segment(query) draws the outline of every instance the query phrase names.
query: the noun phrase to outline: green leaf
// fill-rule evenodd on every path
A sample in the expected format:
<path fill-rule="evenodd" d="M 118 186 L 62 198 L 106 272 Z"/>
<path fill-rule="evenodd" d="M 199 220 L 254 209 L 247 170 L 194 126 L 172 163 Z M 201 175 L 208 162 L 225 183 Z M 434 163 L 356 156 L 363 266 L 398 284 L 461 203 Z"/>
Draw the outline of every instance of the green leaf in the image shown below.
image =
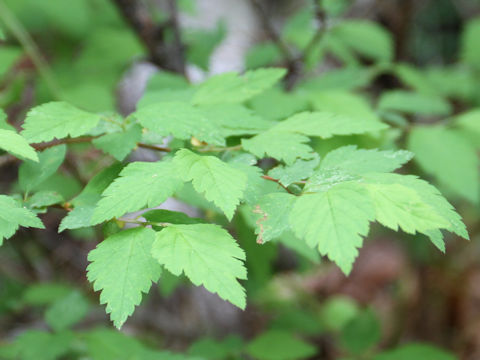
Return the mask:
<path fill-rule="evenodd" d="M 358 149 L 355 145 L 351 145 L 338 148 L 330 152 L 323 158 L 320 166 L 320 170 L 331 169 L 341 169 L 353 174 L 362 174 L 372 172 L 391 172 L 399 168 L 404 164 L 412 159 L 413 155 L 411 152 L 402 150 L 398 151 L 380 151 L 376 149 L 367 150 L 363 149 Z"/>
<path fill-rule="evenodd" d="M 367 189 L 374 204 L 376 214 L 375 217 L 381 224 L 396 231 L 400 228 L 407 233 L 414 234 L 416 231 L 424 233 L 432 229 L 449 228 L 449 223 L 444 217 L 437 213 L 435 209 L 421 198 L 415 190 L 400 184 L 384 184 L 374 183 L 375 179 L 372 175 L 373 182 L 364 184 Z"/>
<path fill-rule="evenodd" d="M 172 135 L 176 138 L 184 140 L 188 140 L 193 136 L 202 141 L 213 144 L 220 145 L 224 145 L 225 141 L 219 129 L 207 119 L 203 112 L 187 103 L 171 101 L 172 102 L 158 102 L 142 107 L 133 114 L 143 126 L 154 132 L 165 136 Z"/>
<path fill-rule="evenodd" d="M 318 165 L 320 161 L 318 154 L 314 153 L 314 158 L 311 160 L 307 160 L 297 159 L 292 165 L 288 166 L 278 166 L 269 171 L 269 176 L 279 180 L 279 182 L 285 186 L 289 186 L 291 184 L 302 180 L 310 177 L 314 172 L 314 170 Z"/>
<path fill-rule="evenodd" d="M 291 117 L 277 124 L 271 131 L 285 131 L 303 134 L 302 135 L 320 137 L 326 139 L 336 135 L 342 135 L 361 134 L 381 130 L 388 127 L 383 123 L 359 117 L 352 117 L 326 112 L 302 112 Z"/>
<path fill-rule="evenodd" d="M 176 174 L 176 169 L 171 161 L 161 161 L 159 162 L 135 162 L 130 164 L 121 171 L 120 175 L 103 193 L 102 198 L 98 203 L 92 217 L 92 225 L 97 224 L 109 219 L 123 215 L 128 212 L 136 211 L 146 207 L 153 207 L 159 205 L 165 201 L 168 197 L 172 196 L 182 183 Z"/>
<path fill-rule="evenodd" d="M 52 303 L 63 298 L 72 292 L 72 288 L 66 285 L 59 283 L 49 283 L 45 282 L 43 283 L 37 283 L 30 286 L 27 289 L 23 294 L 22 301 L 26 304 L 30 305 L 37 306 L 47 305 Z"/>
<path fill-rule="evenodd" d="M 263 243 L 276 238 L 289 229 L 289 225 L 288 221 L 290 213 L 295 203 L 296 197 L 287 193 L 271 193 L 259 199 L 258 204 L 252 211 L 256 214 L 257 219 L 255 231 L 257 235 L 257 243 Z"/>
<path fill-rule="evenodd" d="M 415 154 L 415 160 L 425 172 L 434 176 L 438 179 L 439 183 L 456 194 L 474 203 L 478 203 L 480 199 L 480 189 L 479 161 L 475 148 L 459 133 L 441 126 L 432 126 L 428 127 L 415 127 L 410 133 L 408 140 L 408 149 Z"/>
<path fill-rule="evenodd" d="M 0 108 L 0 129 L 5 130 L 16 132 L 16 131 L 15 127 L 14 127 L 7 122 L 7 115 L 4 111 L 4 110 Z"/>
<path fill-rule="evenodd" d="M 218 104 L 212 105 L 203 106 L 200 108 L 208 120 L 221 128 L 221 132 L 224 137 L 239 135 L 257 134 L 258 133 L 266 130 L 275 124 L 274 122 L 268 121 L 253 113 L 253 111 L 239 104 Z"/>
<path fill-rule="evenodd" d="M 197 218 L 192 218 L 182 212 L 161 209 L 152 210 L 144 213 L 141 216 L 150 222 L 160 223 L 179 224 L 189 224 L 206 223 L 205 219 Z"/>
<path fill-rule="evenodd" d="M 255 113 L 269 120 L 282 120 L 296 113 L 307 110 L 309 108 L 308 103 L 308 99 L 302 93 L 286 92 L 280 88 L 275 87 L 260 94 L 251 99 L 248 103 L 249 107 L 253 109 Z"/>
<path fill-rule="evenodd" d="M 107 134 L 99 138 L 93 140 L 93 145 L 97 148 L 108 154 L 112 155 L 116 160 L 121 161 L 136 147 L 142 136 L 142 128 L 139 124 L 135 124 L 124 131 Z"/>
<path fill-rule="evenodd" d="M 2 245 L 4 239 L 8 239 L 13 236 L 20 226 L 39 228 L 43 229 L 44 226 L 39 218 L 34 213 L 27 209 L 22 207 L 16 200 L 11 197 L 4 195 L 0 195 L 0 245 Z"/>
<path fill-rule="evenodd" d="M 378 318 L 377 317 L 373 310 L 367 309 L 359 313 L 343 327 L 340 340 L 343 347 L 347 349 L 352 354 L 360 355 L 366 352 L 370 348 L 378 343 L 381 338 L 381 330 Z"/>
<path fill-rule="evenodd" d="M 39 191 L 26 200 L 25 204 L 30 208 L 34 208 L 38 209 L 43 208 L 64 202 L 63 196 L 58 193 L 54 191 Z"/>
<path fill-rule="evenodd" d="M 275 330 L 271 330 L 262 334 L 247 345 L 247 351 L 249 355 L 256 359 L 263 360 L 298 360 L 308 358 L 316 354 L 316 348 L 310 344 L 298 339 L 292 334 L 287 332 Z"/>
<path fill-rule="evenodd" d="M 159 280 L 161 272 L 161 266 L 151 257 L 151 250 L 155 237 L 154 231 L 146 228 L 135 228 L 120 232 L 108 238 L 102 242 L 93 250 L 88 255 L 89 264 L 87 270 L 88 281 L 93 282 L 95 292 L 101 289 L 100 304 L 107 304 L 106 311 L 117 328 L 121 328 L 126 319 L 134 312 L 134 307 L 142 301 L 142 293 L 147 293 L 151 287 L 151 283 Z"/>
<path fill-rule="evenodd" d="M 111 184 L 118 175 L 122 169 L 122 165 L 118 163 L 105 169 L 94 176 L 80 194 L 70 201 L 74 208 L 66 217 L 62 219 L 58 231 L 61 232 L 67 229 L 76 229 L 91 226 L 93 213 L 96 205 L 101 198 L 101 195 L 106 188 Z"/>
<path fill-rule="evenodd" d="M 302 134 L 292 133 L 285 131 L 277 131 L 269 130 L 249 139 L 241 139 L 242 147 L 259 158 L 268 157 L 272 157 L 278 160 L 282 160 L 287 164 L 293 164 L 297 158 L 306 159 L 311 159 L 314 155 L 313 150 L 309 145 L 305 145 L 311 140 Z"/>
<path fill-rule="evenodd" d="M 35 161 L 38 161 L 38 157 L 35 151 L 22 136 L 13 131 L 0 129 L 0 148 L 18 157 L 19 157 Z"/>
<path fill-rule="evenodd" d="M 369 222 L 373 220 L 375 215 L 373 204 L 367 192 L 358 184 L 354 182 L 345 182 L 332 187 L 323 192 L 303 195 L 297 199 L 290 215 L 290 226 L 298 237 L 304 239 L 310 247 L 318 247 L 320 254 L 326 255 L 340 267 L 345 274 L 350 273 L 354 260 L 358 253 L 358 249 L 362 244 L 362 238 L 368 234 Z"/>
<path fill-rule="evenodd" d="M 480 35 L 480 19 L 477 18 L 469 21 L 465 27 L 462 37 L 462 46 L 461 53 L 463 61 L 467 64 L 478 69 L 480 66 L 480 50 L 477 42 Z"/>
<path fill-rule="evenodd" d="M 84 318 L 88 311 L 89 305 L 87 301 L 79 291 L 74 291 L 66 296 L 54 302 L 47 310 L 45 314 L 45 320 L 50 327 L 57 332 L 68 329 L 69 328 Z"/>
<path fill-rule="evenodd" d="M 15 339 L 14 347 L 17 354 L 14 359 L 31 360 L 57 360 L 67 354 L 74 340 L 73 334 L 69 332 L 64 332 L 53 334 L 37 330 L 27 330 Z"/>
<path fill-rule="evenodd" d="M 247 69 L 254 69 L 258 68 L 263 67 L 277 63 L 282 59 L 282 55 L 279 50 L 277 45 L 271 42 L 262 43 L 253 45 L 248 51 L 246 55 L 245 64 Z"/>
<path fill-rule="evenodd" d="M 253 97 L 274 86 L 286 73 L 286 69 L 274 68 L 260 69 L 246 72 L 243 76 L 233 73 L 226 73 L 213 76 L 200 85 L 193 99 L 194 104 L 200 105 L 205 104 L 236 103 L 241 103 Z"/>
<path fill-rule="evenodd" d="M 339 24 L 332 29 L 332 36 L 333 36 L 339 39 L 350 48 L 361 55 L 380 62 L 383 61 L 391 61 L 393 57 L 393 39 L 391 35 L 386 29 L 374 22 L 362 20 L 348 20 Z"/>
<path fill-rule="evenodd" d="M 226 27 L 224 22 L 220 21 L 215 28 L 211 30 L 195 29 L 196 30 L 188 29 L 182 34 L 187 47 L 186 55 L 189 62 L 198 66 L 202 69 L 208 71 L 210 63 L 211 54 L 223 39 L 226 33 Z"/>
<path fill-rule="evenodd" d="M 202 285 L 211 292 L 217 293 L 220 297 L 243 309 L 246 305 L 245 292 L 242 286 L 238 283 L 237 279 L 246 279 L 247 273 L 243 263 L 245 259 L 245 253 L 227 231 L 218 226 L 210 224 L 195 224 L 193 225 L 171 225 L 156 234 L 156 238 L 152 248 L 153 257 L 168 270 L 173 274 L 178 276 L 183 272 L 197 286 Z"/>
<path fill-rule="evenodd" d="M 408 114 L 414 114 L 428 116 L 436 116 L 449 115 L 452 111 L 452 107 L 447 101 L 440 97 L 418 93 L 399 90 L 395 90 L 393 91 L 384 92 L 380 98 L 378 105 L 378 109 L 396 111 Z"/>
<path fill-rule="evenodd" d="M 387 351 L 380 354 L 374 357 L 374 360 L 409 360 L 413 359 L 430 360 L 455 360 L 458 358 L 452 354 L 431 345 L 417 343 L 419 344 L 409 344 L 401 346 L 393 350 Z"/>
<path fill-rule="evenodd" d="M 247 177 L 243 172 L 213 156 L 204 156 L 198 155 L 186 149 L 181 149 L 175 155 L 174 161 L 176 172 L 186 181 L 191 181 L 196 191 L 204 195 L 207 200 L 212 201 L 223 211 L 228 219 L 231 220 L 235 210 L 240 201 L 243 197 L 247 182 Z"/>
<path fill-rule="evenodd" d="M 51 102 L 36 107 L 30 110 L 27 114 L 23 127 L 22 135 L 31 143 L 35 143 L 49 141 L 55 138 L 60 139 L 64 138 L 68 136 L 75 137 L 85 134 L 96 127 L 101 118 L 99 115 L 87 112 L 79 109 L 68 103 L 62 102 Z"/>
<path fill-rule="evenodd" d="M 323 305 L 320 313 L 322 322 L 327 330 L 333 332 L 337 332 L 345 328 L 348 323 L 358 315 L 359 311 L 358 305 L 352 298 L 341 295 L 336 295 L 328 298 Z"/>
<path fill-rule="evenodd" d="M 27 193 L 33 190 L 54 174 L 63 162 L 66 154 L 66 145 L 60 145 L 44 150 L 38 154 L 38 162 L 28 160 L 22 163 L 19 169 L 19 185 L 22 190 Z"/>

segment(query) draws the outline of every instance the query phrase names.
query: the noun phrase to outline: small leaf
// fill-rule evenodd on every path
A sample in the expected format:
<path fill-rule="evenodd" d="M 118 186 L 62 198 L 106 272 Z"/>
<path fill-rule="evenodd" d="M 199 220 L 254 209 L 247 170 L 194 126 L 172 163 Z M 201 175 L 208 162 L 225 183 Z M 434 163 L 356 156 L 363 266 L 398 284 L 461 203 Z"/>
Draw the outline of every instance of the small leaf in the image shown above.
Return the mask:
<path fill-rule="evenodd" d="M 11 197 L 4 195 L 0 195 L 0 245 L 2 245 L 4 239 L 8 239 L 15 234 L 15 233 L 20 226 L 39 228 L 43 229 L 44 225 L 38 217 L 34 213 L 27 209 L 22 207 L 16 200 Z"/>
<path fill-rule="evenodd" d="M 32 148 L 24 138 L 13 131 L 0 129 L 0 148 L 16 156 L 38 162 L 38 157 L 36 153 L 34 148 Z"/>
<path fill-rule="evenodd" d="M 247 177 L 243 172 L 213 156 L 204 156 L 198 155 L 186 149 L 181 149 L 176 154 L 174 160 L 176 171 L 182 177 L 184 181 L 192 181 L 194 187 L 197 192 L 203 194 L 207 200 L 212 201 L 223 211 L 230 221 L 236 208 L 243 196 L 247 183 Z"/>
<path fill-rule="evenodd" d="M 428 116 L 428 115 L 435 116 L 449 115 L 452 111 L 451 105 L 447 101 L 442 98 L 424 94 L 398 90 L 393 91 L 388 91 L 383 93 L 379 101 L 378 108 L 381 110 L 387 110 L 396 111 L 408 114 L 412 114 Z"/>
<path fill-rule="evenodd" d="M 182 212 L 173 211 L 169 210 L 161 209 L 152 210 L 144 213 L 141 216 L 150 222 L 162 223 L 177 224 L 189 224 L 206 223 L 205 219 L 197 218 L 192 218 Z"/>
<path fill-rule="evenodd" d="M 141 141 L 142 133 L 142 128 L 139 124 L 134 124 L 125 131 L 107 134 L 99 138 L 93 140 L 93 145 L 97 148 L 113 156 L 116 160 L 121 161 L 137 146 L 137 142 Z"/>
<path fill-rule="evenodd" d="M 153 257 L 174 275 L 178 276 L 183 272 L 197 286 L 202 285 L 211 292 L 217 293 L 222 298 L 243 309 L 246 307 L 245 292 L 242 286 L 238 283 L 237 279 L 246 279 L 247 273 L 243 263 L 245 259 L 245 253 L 227 231 L 218 226 L 210 224 L 196 224 L 192 225 L 171 225 L 156 234 L 156 239 L 152 249 Z"/>
<path fill-rule="evenodd" d="M 314 170 L 318 165 L 320 161 L 318 154 L 314 153 L 314 158 L 311 160 L 307 160 L 297 159 L 292 165 L 288 166 L 278 166 L 269 171 L 269 176 L 279 180 L 279 182 L 285 186 L 289 186 L 291 184 L 308 178 L 313 175 Z"/>
<path fill-rule="evenodd" d="M 93 283 L 95 292 L 101 290 L 100 303 L 107 304 L 106 311 L 117 328 L 121 328 L 126 319 L 134 312 L 134 307 L 142 301 L 142 293 L 148 293 L 152 283 L 159 280 L 161 272 L 161 266 L 151 257 L 151 250 L 155 237 L 154 231 L 146 228 L 134 228 L 117 233 L 103 241 L 93 250 L 89 253 L 88 280 Z"/>
<path fill-rule="evenodd" d="M 88 311 L 89 305 L 86 299 L 78 291 L 74 291 L 66 296 L 54 302 L 47 310 L 45 314 L 45 320 L 50 327 L 57 332 L 68 329 L 69 328 L 84 318 Z"/>
<path fill-rule="evenodd" d="M 23 128 L 22 135 L 31 143 L 35 143 L 49 141 L 55 138 L 60 139 L 64 138 L 68 136 L 75 137 L 85 134 L 97 126 L 101 116 L 81 110 L 68 103 L 62 102 L 51 102 L 36 107 L 30 110 L 27 114 Z"/>

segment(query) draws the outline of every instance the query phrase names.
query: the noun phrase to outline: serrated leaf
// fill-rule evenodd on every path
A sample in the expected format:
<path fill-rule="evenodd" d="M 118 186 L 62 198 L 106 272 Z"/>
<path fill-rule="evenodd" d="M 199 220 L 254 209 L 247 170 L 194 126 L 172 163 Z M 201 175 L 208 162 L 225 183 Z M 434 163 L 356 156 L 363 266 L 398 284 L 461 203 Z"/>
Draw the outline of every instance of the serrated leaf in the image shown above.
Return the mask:
<path fill-rule="evenodd" d="M 225 141 L 219 129 L 210 122 L 200 110 L 187 103 L 175 101 L 169 102 L 159 102 L 145 106 L 136 111 L 134 115 L 143 126 L 154 132 L 165 136 L 172 135 L 176 138 L 184 140 L 188 140 L 193 136 L 202 141 L 213 144 L 220 145 L 224 145 Z"/>
<path fill-rule="evenodd" d="M 302 93 L 286 92 L 280 88 L 275 87 L 260 94 L 251 99 L 248 103 L 249 107 L 253 109 L 255 113 L 269 120 L 282 120 L 296 113 L 307 110 L 309 108 L 308 103 L 308 99 Z"/>
<path fill-rule="evenodd" d="M 303 112 L 295 115 L 277 124 L 271 131 L 285 131 L 302 134 L 308 136 L 320 137 L 326 139 L 336 135 L 342 135 L 361 134 L 381 130 L 388 127 L 381 122 L 357 117 L 353 117 L 327 112 L 318 112 Z"/>
<path fill-rule="evenodd" d="M 142 136 L 142 128 L 139 124 L 134 124 L 126 130 L 122 132 L 111 133 L 103 136 L 92 141 L 93 145 L 97 148 L 108 154 L 112 155 L 116 160 L 121 161 L 136 147 Z"/>
<path fill-rule="evenodd" d="M 31 196 L 25 203 L 29 208 L 44 208 L 56 204 L 62 203 L 64 200 L 63 196 L 58 193 L 54 191 L 39 191 Z"/>
<path fill-rule="evenodd" d="M 291 228 L 298 237 L 304 239 L 310 247 L 318 247 L 320 254 L 326 255 L 340 267 L 346 275 L 350 272 L 354 261 L 362 244 L 362 238 L 368 234 L 369 228 L 369 222 L 373 220 L 375 216 L 374 207 L 367 192 L 357 182 L 346 182 L 332 187 L 323 192 L 301 195 L 296 201 L 289 219 Z"/>
<path fill-rule="evenodd" d="M 54 174 L 63 162 L 66 154 L 66 145 L 61 145 L 50 148 L 38 153 L 38 162 L 27 160 L 22 163 L 19 169 L 19 185 L 22 190 L 27 193 L 33 190 Z"/>
<path fill-rule="evenodd" d="M 198 155 L 186 149 L 181 149 L 175 155 L 174 161 L 176 172 L 182 177 L 184 181 L 192 181 L 193 186 L 198 193 L 204 194 L 206 199 L 215 203 L 225 214 L 230 221 L 236 208 L 243 196 L 247 183 L 247 177 L 243 172 L 213 156 L 204 156 Z"/>
<path fill-rule="evenodd" d="M 408 140 L 408 149 L 415 154 L 415 160 L 425 172 L 436 177 L 440 183 L 456 194 L 474 203 L 478 203 L 480 199 L 480 186 L 479 161 L 475 148 L 459 133 L 441 126 L 432 126 L 430 127 L 415 127 L 410 133 Z"/>
<path fill-rule="evenodd" d="M 414 114 L 427 116 L 428 115 L 435 116 L 449 115 L 452 110 L 451 106 L 447 101 L 440 97 L 418 93 L 399 90 L 392 91 L 388 91 L 383 93 L 379 100 L 378 107 L 381 110 L 387 110 L 396 111 L 408 114 Z"/>
<path fill-rule="evenodd" d="M 435 187 L 423 180 L 411 175 L 389 174 L 378 174 L 368 174 L 364 175 L 364 179 L 367 183 L 386 184 L 398 184 L 403 185 L 415 191 L 425 204 L 427 204 L 439 215 L 449 222 L 449 225 L 446 229 L 466 239 L 470 238 L 459 214 L 455 211 L 453 207 L 440 193 Z"/>
<path fill-rule="evenodd" d="M 44 226 L 40 219 L 31 211 L 23 207 L 14 199 L 5 195 L 0 195 L 0 245 L 2 245 L 4 239 L 7 239 L 14 235 L 18 228 L 21 226 L 25 227 L 44 228 Z"/>
<path fill-rule="evenodd" d="M 277 330 L 271 330 L 262 334 L 247 345 L 247 351 L 253 358 L 261 360 L 297 360 L 309 358 L 315 354 L 316 350 L 314 346 L 296 338 L 290 333 Z"/>
<path fill-rule="evenodd" d="M 35 143 L 49 141 L 55 138 L 60 139 L 64 138 L 68 136 L 75 137 L 86 134 L 89 131 L 96 127 L 101 118 L 99 115 L 87 112 L 79 109 L 68 103 L 62 102 L 51 102 L 33 108 L 28 112 L 23 127 L 22 135 L 31 143 Z"/>
<path fill-rule="evenodd" d="M 135 162 L 128 165 L 121 171 L 120 175 L 103 193 L 102 198 L 98 203 L 92 217 L 92 225 L 97 224 L 109 219 L 123 215 L 128 212 L 136 211 L 146 207 L 153 207 L 159 205 L 172 195 L 182 184 L 181 180 L 176 174 L 176 169 L 171 161 L 161 161 L 159 162 Z"/>
<path fill-rule="evenodd" d="M 376 220 L 385 226 L 396 231 L 400 228 L 407 233 L 413 234 L 417 231 L 422 233 L 426 233 L 430 230 L 444 228 L 448 228 L 450 224 L 446 219 L 439 214 L 428 204 L 424 202 L 415 190 L 400 184 L 388 184 L 368 183 L 364 187 L 367 189 L 374 204 L 376 215 Z"/>
<path fill-rule="evenodd" d="M 195 225 L 172 225 L 157 233 L 152 249 L 153 257 L 168 270 L 173 274 L 178 276 L 183 272 L 197 286 L 202 285 L 209 291 L 216 293 L 222 298 L 243 309 L 246 305 L 244 288 L 239 284 L 237 279 L 246 279 L 247 273 L 243 263 L 245 259 L 245 253 L 227 231 L 218 226 L 210 224 L 197 224 Z"/>
<path fill-rule="evenodd" d="M 199 86 L 198 90 L 193 99 L 193 103 L 198 105 L 205 104 L 236 103 L 241 103 L 266 90 L 274 86 L 286 73 L 286 69 L 276 68 L 271 68 L 267 69 L 260 69 L 246 72 L 243 76 L 233 73 L 226 73 L 213 76 Z"/>
<path fill-rule="evenodd" d="M 18 157 L 32 160 L 38 162 L 38 156 L 34 148 L 31 147 L 25 139 L 25 138 L 13 131 L 0 129 L 0 148 Z"/>
<path fill-rule="evenodd" d="M 242 147 L 247 151 L 253 154 L 259 158 L 268 157 L 272 157 L 278 160 L 282 160 L 287 164 L 292 164 L 297 158 L 306 159 L 311 159 L 313 156 L 313 150 L 309 145 L 305 145 L 311 140 L 302 134 L 292 133 L 285 131 L 275 131 L 269 130 L 249 139 L 241 139 Z"/>
<path fill-rule="evenodd" d="M 307 160 L 297 159 L 292 165 L 288 166 L 278 166 L 269 171 L 269 176 L 279 180 L 279 182 L 285 186 L 288 186 L 293 183 L 308 178 L 313 174 L 314 170 L 320 162 L 320 157 L 315 152 L 313 160 Z"/>
<path fill-rule="evenodd" d="M 142 301 L 142 293 L 148 293 L 152 283 L 159 280 L 161 273 L 161 266 L 151 257 L 151 250 L 155 237 L 154 231 L 146 228 L 133 228 L 114 234 L 102 242 L 93 250 L 88 255 L 89 264 L 87 270 L 88 281 L 93 282 L 95 292 L 101 290 L 100 303 L 106 305 L 106 311 L 117 328 L 121 328 L 126 319 L 134 312 L 134 307 Z"/>
<path fill-rule="evenodd" d="M 380 151 L 377 149 L 359 149 L 354 145 L 350 145 L 335 149 L 327 154 L 321 161 L 320 170 L 339 168 L 347 171 L 353 174 L 362 174 L 372 172 L 391 172 L 399 168 L 413 158 L 413 153 L 404 150 L 396 151 Z"/>
<path fill-rule="evenodd" d="M 257 220 L 256 225 L 255 232 L 257 235 L 257 243 L 264 243 L 278 237 L 283 233 L 289 229 L 289 216 L 295 202 L 296 197 L 287 193 L 271 193 L 273 194 L 268 194 L 259 199 L 258 204 L 254 207 L 253 211 L 256 215 Z"/>

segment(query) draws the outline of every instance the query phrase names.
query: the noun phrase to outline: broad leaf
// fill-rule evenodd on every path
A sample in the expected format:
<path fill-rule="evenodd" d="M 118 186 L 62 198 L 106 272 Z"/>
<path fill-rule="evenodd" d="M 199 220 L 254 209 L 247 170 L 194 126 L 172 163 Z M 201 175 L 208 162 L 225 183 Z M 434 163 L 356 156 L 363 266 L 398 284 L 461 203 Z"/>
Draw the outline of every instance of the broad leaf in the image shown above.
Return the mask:
<path fill-rule="evenodd" d="M 44 226 L 39 218 L 34 213 L 27 209 L 22 207 L 15 199 L 5 195 L 0 195 L 0 245 L 2 245 L 4 239 L 7 239 L 14 235 L 19 226 L 39 228 L 43 229 Z"/>
<path fill-rule="evenodd" d="M 206 199 L 216 204 L 225 214 L 230 221 L 236 208 L 243 196 L 247 183 L 247 177 L 243 172 L 213 156 L 204 156 L 198 155 L 186 149 L 182 149 L 176 153 L 174 160 L 175 170 L 182 177 L 184 181 L 191 181 L 196 191 L 204 195 Z"/>
<path fill-rule="evenodd" d="M 194 225 L 172 225 L 157 233 L 152 249 L 153 257 L 168 270 L 173 274 L 178 276 L 183 272 L 196 286 L 203 285 L 209 291 L 216 293 L 222 298 L 243 309 L 246 305 L 244 288 L 239 284 L 237 279 L 246 279 L 247 273 L 243 263 L 245 259 L 245 254 L 228 232 L 218 226 L 210 224 L 196 224 Z"/>
<path fill-rule="evenodd" d="M 381 110 L 389 110 L 401 112 L 409 114 L 439 116 L 451 114 L 452 109 L 449 103 L 442 98 L 424 94 L 398 90 L 383 93 L 379 101 L 378 108 Z"/>
<path fill-rule="evenodd" d="M 51 102 L 36 107 L 29 111 L 23 125 L 23 129 L 22 135 L 31 143 L 50 141 L 55 138 L 60 139 L 68 136 L 75 137 L 85 134 L 96 126 L 101 118 L 99 115 L 87 112 L 79 109 L 68 103 L 62 102 Z"/>
<path fill-rule="evenodd" d="M 314 346 L 296 338 L 292 334 L 277 330 L 272 330 L 262 334 L 247 345 L 247 351 L 253 358 L 261 360 L 297 360 L 309 358 L 315 354 L 316 350 Z"/>
<path fill-rule="evenodd" d="M 18 157 L 19 157 L 35 161 L 38 161 L 38 156 L 35 151 L 22 136 L 13 131 L 0 129 L 0 148 Z"/>
<path fill-rule="evenodd" d="M 142 136 L 142 128 L 139 124 L 135 124 L 124 131 L 107 134 L 99 138 L 93 140 L 94 146 L 108 154 L 112 155 L 116 160 L 121 161 L 136 147 Z"/>
<path fill-rule="evenodd" d="M 362 244 L 362 237 L 368 235 L 369 223 L 375 216 L 374 206 L 367 192 L 355 182 L 346 182 L 332 187 L 325 191 L 314 194 L 306 194 L 299 197 L 296 201 L 289 218 L 291 227 L 297 236 L 304 239 L 312 247 L 317 247 L 321 255 L 326 255 L 340 267 L 346 275 L 350 272 L 354 261 Z"/>
<path fill-rule="evenodd" d="M 106 311 L 117 328 L 121 328 L 126 319 L 133 313 L 135 306 L 141 302 L 143 293 L 149 292 L 152 282 L 158 281 L 161 273 L 161 266 L 151 257 L 151 250 L 155 237 L 154 231 L 146 228 L 135 228 L 120 232 L 108 238 L 102 242 L 93 250 L 89 253 L 88 280 L 93 283 L 95 292 L 101 290 L 100 303 L 106 304 Z"/>

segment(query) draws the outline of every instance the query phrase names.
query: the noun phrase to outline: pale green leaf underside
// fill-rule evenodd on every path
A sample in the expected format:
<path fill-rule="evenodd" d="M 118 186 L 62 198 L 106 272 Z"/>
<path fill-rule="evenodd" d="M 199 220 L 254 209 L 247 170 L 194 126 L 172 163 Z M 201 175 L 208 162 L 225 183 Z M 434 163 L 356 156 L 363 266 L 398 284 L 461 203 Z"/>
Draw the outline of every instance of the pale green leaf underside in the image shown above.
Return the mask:
<path fill-rule="evenodd" d="M 100 303 L 106 304 L 106 311 L 116 327 L 120 328 L 129 316 L 133 313 L 135 306 L 141 302 L 143 293 L 148 293 L 152 283 L 159 280 L 161 273 L 161 267 L 151 255 L 151 250 L 155 237 L 154 231 L 146 228 L 135 228 L 120 232 L 108 238 L 102 242 L 93 250 L 89 253 L 88 280 L 93 283 L 95 292 L 101 290 Z"/>
<path fill-rule="evenodd" d="M 217 293 L 220 297 L 243 309 L 246 305 L 245 292 L 237 279 L 246 279 L 247 272 L 244 266 L 245 254 L 228 232 L 220 227 L 212 224 L 197 224 L 193 225 L 171 225 L 156 234 L 156 238 L 152 248 L 153 257 L 168 270 L 173 274 L 178 276 L 183 272 L 197 286 L 202 285 L 211 292 Z"/>
<path fill-rule="evenodd" d="M 121 171 L 120 175 L 103 193 L 102 198 L 98 203 L 93 215 L 92 224 L 97 224 L 109 219 L 123 215 L 128 212 L 136 211 L 146 207 L 153 207 L 159 205 L 172 195 L 182 185 L 182 181 L 177 176 L 173 163 L 169 161 L 163 161 L 159 162 L 139 162 L 131 163 Z"/>
<path fill-rule="evenodd" d="M 237 206 L 242 198 L 247 184 L 247 177 L 243 172 L 213 156 L 204 156 L 198 155 L 186 149 L 182 149 L 177 152 L 174 159 L 175 169 L 184 181 L 191 181 L 195 190 L 199 193 L 204 195 L 206 199 L 213 202 L 224 212 L 228 219 L 231 219 Z"/>
<path fill-rule="evenodd" d="M 62 102 L 51 102 L 36 107 L 30 110 L 27 114 L 23 128 L 22 135 L 31 143 L 35 143 L 49 141 L 55 138 L 60 139 L 68 136 L 75 137 L 83 135 L 94 128 L 99 123 L 101 116 L 81 110 L 68 103 Z"/>
<path fill-rule="evenodd" d="M 44 226 L 39 218 L 34 213 L 27 209 L 22 207 L 15 199 L 5 195 L 0 195 L 0 245 L 2 245 L 4 239 L 7 239 L 14 235 L 18 228 L 21 226 L 25 227 L 44 228 Z"/>

